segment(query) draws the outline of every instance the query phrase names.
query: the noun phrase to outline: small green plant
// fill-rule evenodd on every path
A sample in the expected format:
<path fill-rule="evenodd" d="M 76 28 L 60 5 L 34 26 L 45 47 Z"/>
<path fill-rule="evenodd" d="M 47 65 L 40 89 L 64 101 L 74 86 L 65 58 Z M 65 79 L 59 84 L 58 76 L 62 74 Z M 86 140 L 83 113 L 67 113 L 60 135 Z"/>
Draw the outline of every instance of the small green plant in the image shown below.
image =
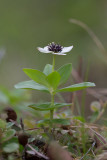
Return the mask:
<path fill-rule="evenodd" d="M 60 88 L 60 85 L 64 84 L 68 79 L 71 74 L 72 68 L 72 64 L 66 64 L 61 67 L 57 70 L 55 70 L 55 59 L 56 55 L 66 55 L 67 52 L 70 52 L 73 47 L 74 46 L 67 47 L 63 47 L 60 45 L 53 42 L 47 46 L 43 48 L 38 47 L 38 50 L 43 53 L 52 53 L 53 55 L 53 63 L 52 65 L 48 64 L 47 63 L 43 71 L 44 72 L 42 72 L 38 70 L 26 68 L 22 70 L 32 79 L 32 80 L 19 83 L 15 85 L 15 88 L 20 89 L 30 89 L 37 90 L 49 93 L 51 96 L 51 100 L 52 101 L 43 103 L 35 104 L 30 105 L 29 107 L 35 109 L 33 110 L 45 111 L 49 111 L 50 113 L 50 117 L 51 118 L 40 121 L 40 123 L 43 123 L 50 124 L 52 128 L 54 123 L 58 123 L 67 125 L 69 124 L 69 120 L 67 119 L 55 119 L 54 117 L 54 113 L 55 109 L 57 109 L 61 107 L 69 106 L 72 104 L 70 103 L 57 103 L 54 101 L 54 97 L 55 97 L 57 93 L 64 92 L 72 92 L 84 89 L 89 87 L 93 87 L 96 85 L 93 83 L 89 82 L 85 82 L 68 86 L 64 88 Z"/>
<path fill-rule="evenodd" d="M 2 154 L 8 157 L 8 153 L 9 154 L 16 152 L 17 152 L 17 151 L 19 148 L 20 147 L 18 141 L 16 136 L 15 138 L 16 130 L 11 128 L 14 124 L 14 122 L 12 122 L 6 123 L 4 120 L 0 119 L 0 159 Z"/>

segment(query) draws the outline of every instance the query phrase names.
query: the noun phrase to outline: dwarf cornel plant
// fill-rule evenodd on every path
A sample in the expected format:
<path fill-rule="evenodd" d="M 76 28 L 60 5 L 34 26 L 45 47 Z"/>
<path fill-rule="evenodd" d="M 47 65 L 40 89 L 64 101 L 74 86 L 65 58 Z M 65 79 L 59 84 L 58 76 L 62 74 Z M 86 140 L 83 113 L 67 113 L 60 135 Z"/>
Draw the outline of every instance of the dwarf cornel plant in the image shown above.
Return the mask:
<path fill-rule="evenodd" d="M 54 117 L 53 117 L 55 109 L 61 108 L 62 107 L 69 106 L 72 104 L 70 103 L 56 103 L 54 100 L 55 95 L 60 92 L 71 92 L 78 91 L 89 87 L 93 87 L 96 85 L 93 83 L 89 82 L 85 82 L 72 85 L 68 86 L 64 88 L 60 88 L 60 84 L 62 87 L 62 84 L 66 83 L 66 82 L 71 74 L 72 68 L 72 64 L 66 64 L 59 68 L 60 69 L 55 70 L 55 59 L 56 55 L 66 55 L 67 52 L 70 52 L 73 47 L 74 46 L 67 47 L 63 47 L 60 45 L 53 42 L 47 46 L 43 48 L 38 47 L 38 50 L 43 53 L 48 53 L 53 55 L 53 63 L 52 65 L 48 64 L 45 65 L 43 72 L 42 72 L 38 70 L 26 68 L 22 70 L 32 79 L 32 80 L 21 82 L 15 85 L 15 88 L 20 89 L 31 89 L 49 93 L 51 96 L 51 101 L 49 102 L 33 104 L 28 106 L 29 107 L 35 110 L 42 111 L 49 111 L 50 113 L 50 119 L 41 120 L 40 123 L 46 123 L 51 125 L 51 127 L 52 127 L 54 123 L 58 123 L 67 125 L 69 124 L 69 120 L 65 119 L 54 119 Z"/>

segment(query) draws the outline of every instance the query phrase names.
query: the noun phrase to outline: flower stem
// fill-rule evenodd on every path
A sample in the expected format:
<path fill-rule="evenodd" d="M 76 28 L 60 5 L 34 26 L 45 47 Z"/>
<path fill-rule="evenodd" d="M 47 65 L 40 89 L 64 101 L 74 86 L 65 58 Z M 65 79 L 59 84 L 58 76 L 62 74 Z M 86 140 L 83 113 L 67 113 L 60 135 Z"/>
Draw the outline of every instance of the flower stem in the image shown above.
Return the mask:
<path fill-rule="evenodd" d="M 50 117 L 51 123 L 52 125 L 53 115 L 54 110 L 50 110 Z"/>
<path fill-rule="evenodd" d="M 53 55 L 53 61 L 52 72 L 54 72 L 55 62 L 55 56 L 57 55 Z"/>
<path fill-rule="evenodd" d="M 53 118 L 54 110 L 53 108 L 51 111 L 50 109 L 50 115 L 51 127 L 53 127 L 53 121 L 52 123 Z M 51 96 L 51 106 L 55 105 L 54 104 L 54 93 L 52 93 Z"/>
<path fill-rule="evenodd" d="M 50 110 L 50 115 L 51 127 L 53 127 L 52 121 L 53 119 L 54 109 Z M 51 106 L 55 105 L 54 104 L 54 93 L 52 91 L 51 96 Z M 55 62 L 55 55 L 53 55 L 53 61 L 52 72 L 54 72 Z"/>
<path fill-rule="evenodd" d="M 51 97 L 51 106 L 55 105 L 54 104 L 54 94 L 52 92 Z M 50 120 L 53 120 L 53 115 L 54 109 L 50 110 Z"/>

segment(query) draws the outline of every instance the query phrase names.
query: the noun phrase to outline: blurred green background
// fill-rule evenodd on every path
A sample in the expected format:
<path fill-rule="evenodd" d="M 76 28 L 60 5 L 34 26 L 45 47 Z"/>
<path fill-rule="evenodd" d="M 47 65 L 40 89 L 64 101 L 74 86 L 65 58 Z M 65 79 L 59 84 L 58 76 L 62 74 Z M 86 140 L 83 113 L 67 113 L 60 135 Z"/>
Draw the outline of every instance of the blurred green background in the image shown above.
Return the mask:
<path fill-rule="evenodd" d="M 83 58 L 83 70 L 85 70 L 89 59 L 91 63 L 90 68 L 89 81 L 95 82 L 98 88 L 107 87 L 106 80 L 107 82 L 107 60 L 84 29 L 77 25 L 70 23 L 69 19 L 74 18 L 79 20 L 83 22 L 89 26 L 99 38 L 107 50 L 107 0 L 0 0 L 0 46 L 1 52 L 5 50 L 5 54 L 0 63 L 0 84 L 12 89 L 17 82 L 30 79 L 23 73 L 22 68 L 33 68 L 38 69 L 42 71 L 46 63 L 52 63 L 52 55 L 48 54 L 46 55 L 38 52 L 37 48 L 38 46 L 42 47 L 53 41 L 60 44 L 64 46 L 68 46 L 73 45 L 74 47 L 72 51 L 66 56 L 57 56 L 56 61 L 56 68 L 59 67 L 65 63 L 73 63 L 73 67 L 77 68 L 80 56 Z"/>

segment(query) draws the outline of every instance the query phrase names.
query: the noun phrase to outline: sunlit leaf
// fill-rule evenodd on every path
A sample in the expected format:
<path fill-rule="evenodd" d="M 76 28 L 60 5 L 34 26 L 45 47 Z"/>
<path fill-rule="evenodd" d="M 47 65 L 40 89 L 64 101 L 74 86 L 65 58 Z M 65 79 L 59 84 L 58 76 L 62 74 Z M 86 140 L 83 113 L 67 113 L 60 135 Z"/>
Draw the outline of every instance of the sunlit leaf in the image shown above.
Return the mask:
<path fill-rule="evenodd" d="M 61 76 L 60 83 L 60 84 L 65 83 L 68 79 L 71 73 L 72 69 L 72 64 L 66 64 L 64 65 L 57 70 L 57 71 L 60 75 Z"/>
<path fill-rule="evenodd" d="M 15 85 L 15 88 L 20 89 L 32 89 L 42 91 L 49 92 L 47 87 L 44 86 L 39 84 L 32 80 L 28 81 L 24 81 L 19 83 Z"/>
<path fill-rule="evenodd" d="M 58 86 L 60 81 L 60 74 L 57 72 L 55 71 L 53 72 L 46 77 L 48 78 L 46 78 L 51 87 L 55 90 Z"/>
<path fill-rule="evenodd" d="M 10 139 L 15 135 L 16 131 L 14 129 L 10 129 L 8 130 L 3 134 L 2 141 L 6 141 Z"/>
<path fill-rule="evenodd" d="M 23 70 L 31 79 L 40 84 L 45 86 L 49 86 L 48 85 L 46 78 L 46 75 L 38 70 L 32 69 L 23 69 Z"/>
<path fill-rule="evenodd" d="M 27 106 L 35 110 L 44 111 L 55 109 L 67 106 L 71 106 L 72 103 L 56 103 L 53 105 L 51 105 L 51 102 L 46 102 L 48 103 L 34 104 Z"/>
<path fill-rule="evenodd" d="M 46 120 L 42 120 L 38 121 L 38 124 L 51 124 L 51 123 L 55 124 L 66 125 L 70 125 L 70 120 L 66 119 L 53 119 L 51 122 L 50 119 L 44 119 Z"/>
<path fill-rule="evenodd" d="M 52 73 L 52 65 L 48 64 L 47 63 L 43 71 L 43 73 L 46 75 L 50 75 L 48 74 Z"/>
<path fill-rule="evenodd" d="M 94 83 L 88 82 L 84 82 L 82 83 L 76 84 L 63 88 L 60 89 L 55 92 L 69 92 L 78 91 L 89 87 L 93 87 L 96 85 Z"/>
<path fill-rule="evenodd" d="M 17 151 L 19 148 L 19 144 L 15 143 L 9 143 L 11 144 L 7 144 L 3 147 L 3 151 L 7 153 L 11 153 Z"/>

